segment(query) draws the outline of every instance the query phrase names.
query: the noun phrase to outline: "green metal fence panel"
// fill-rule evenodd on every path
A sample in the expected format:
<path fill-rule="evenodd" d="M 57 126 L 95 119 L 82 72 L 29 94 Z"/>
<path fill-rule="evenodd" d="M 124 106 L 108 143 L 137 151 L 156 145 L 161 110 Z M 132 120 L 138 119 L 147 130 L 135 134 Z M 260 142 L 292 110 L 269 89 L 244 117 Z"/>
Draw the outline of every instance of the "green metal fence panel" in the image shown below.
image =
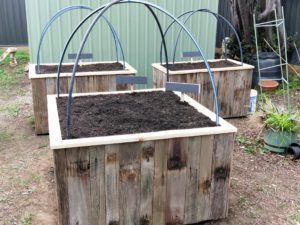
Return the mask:
<path fill-rule="evenodd" d="M 124 48 L 126 61 L 138 70 L 138 74 L 148 76 L 150 81 L 152 80 L 152 71 L 151 64 L 159 61 L 159 50 L 161 39 L 154 19 L 144 6 L 136 4 L 123 4 L 114 6 L 104 14 L 112 23 L 119 35 Z M 83 1 L 77 0 L 26 0 L 26 9 L 30 58 L 32 63 L 36 62 L 36 56 L 39 38 L 44 25 L 48 22 L 52 15 L 65 7 L 72 5 L 84 5 L 96 8 L 108 2 L 108 0 L 87 0 Z M 60 17 L 51 27 L 46 35 L 41 52 L 41 63 L 53 63 L 58 62 L 65 43 L 72 31 L 82 19 L 90 13 L 88 10 L 77 10 L 67 13 Z M 199 42 L 201 47 L 207 58 L 214 58 L 215 45 L 217 25 L 215 18 L 206 14 L 197 14 L 189 21 L 187 25 Z M 100 20 L 91 34 L 83 51 L 87 53 L 92 52 L 94 56 L 93 60 L 110 61 L 116 59 L 113 40 L 108 27 L 103 20 Z M 206 8 L 218 13 L 218 0 L 147 0 L 162 7 L 177 16 L 186 11 L 194 9 Z M 76 53 L 79 47 L 82 38 L 85 32 L 92 21 L 92 18 L 80 30 L 72 42 L 67 53 Z M 196 50 L 191 41 L 184 33 L 182 35 L 177 55 L 177 60 L 181 59 L 181 51 L 192 51 Z M 175 26 L 167 36 L 167 41 L 170 58 L 171 56 L 175 40 L 179 30 L 179 26 Z M 162 22 L 164 30 L 171 21 L 168 17 L 155 10 Z M 151 81 L 148 86 L 152 86 Z M 65 62 L 68 61 L 66 57 Z"/>

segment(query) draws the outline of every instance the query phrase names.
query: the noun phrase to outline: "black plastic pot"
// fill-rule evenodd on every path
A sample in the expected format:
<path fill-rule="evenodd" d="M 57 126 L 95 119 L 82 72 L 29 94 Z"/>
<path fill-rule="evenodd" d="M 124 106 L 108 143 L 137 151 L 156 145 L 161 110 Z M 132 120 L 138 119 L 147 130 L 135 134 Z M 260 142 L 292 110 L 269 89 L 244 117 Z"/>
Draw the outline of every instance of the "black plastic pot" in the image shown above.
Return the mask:
<path fill-rule="evenodd" d="M 259 52 L 260 68 L 264 68 L 279 65 L 280 65 L 280 58 L 275 53 L 271 52 L 261 52 L 260 54 Z M 271 79 L 276 80 L 281 79 L 281 71 L 280 66 L 276 67 L 261 71 L 261 77 L 267 79 Z M 258 85 L 259 81 L 259 76 L 257 62 L 257 56 L 255 55 L 254 54 L 250 62 L 251 65 L 255 66 L 255 68 L 253 72 L 252 87 L 253 88 Z"/>

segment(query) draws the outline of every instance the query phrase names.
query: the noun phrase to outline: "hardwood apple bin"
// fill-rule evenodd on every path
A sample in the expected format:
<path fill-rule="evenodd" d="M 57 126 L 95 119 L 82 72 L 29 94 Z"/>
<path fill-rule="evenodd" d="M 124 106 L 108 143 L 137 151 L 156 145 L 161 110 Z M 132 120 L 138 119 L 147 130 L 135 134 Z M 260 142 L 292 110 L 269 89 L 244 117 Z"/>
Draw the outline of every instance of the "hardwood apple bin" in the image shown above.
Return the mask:
<path fill-rule="evenodd" d="M 245 63 L 242 65 L 237 60 L 226 59 L 231 62 L 237 64 L 237 66 L 220 68 L 210 68 L 213 74 L 218 95 L 220 117 L 229 118 L 242 117 L 247 115 L 250 102 L 250 96 L 252 79 L 252 75 L 254 67 Z M 211 83 L 207 69 L 197 69 L 195 70 L 189 70 L 171 71 L 169 72 L 170 82 L 193 83 L 200 84 L 201 90 L 199 94 L 188 94 L 193 98 L 209 109 L 213 111 L 215 110 L 213 92 Z M 167 79 L 167 70 L 160 63 L 152 64 L 153 68 L 153 80 L 154 88 L 163 88 Z M 208 60 L 211 62 L 216 62 L 224 60 L 222 59 L 215 60 Z M 194 61 L 195 64 L 200 61 Z M 183 62 L 174 62 L 178 64 Z"/>
<path fill-rule="evenodd" d="M 167 225 L 191 224 L 209 220 L 214 220 L 227 217 L 228 211 L 228 194 L 234 138 L 237 129 L 224 120 L 220 118 L 220 126 L 204 128 L 162 131 L 157 132 L 99 137 L 62 140 L 55 95 L 48 95 L 48 104 L 50 144 L 54 154 L 55 172 L 58 202 L 59 225 L 83 224 L 102 225 L 131 225 L 135 224 L 146 225 Z M 200 112 L 215 121 L 215 114 L 186 95 L 185 100 Z M 73 94 L 76 96 L 114 93 L 95 93 L 91 94 Z"/>
<path fill-rule="evenodd" d="M 47 94 L 56 94 L 56 79 L 57 75 L 56 73 L 48 74 L 36 74 L 36 64 L 31 64 L 29 67 L 29 78 L 31 82 L 32 88 L 32 94 L 34 115 L 35 125 L 35 133 L 39 135 L 42 134 L 48 134 L 48 125 L 47 102 Z M 132 67 L 129 64 L 125 63 L 125 70 L 113 71 L 84 72 L 77 72 L 76 74 L 74 88 L 74 93 L 101 92 L 107 91 L 126 90 L 130 89 L 130 85 L 116 85 L 116 75 L 136 75 L 136 70 Z M 71 73 L 61 73 L 60 82 L 60 93 L 63 94 L 68 93 L 70 80 L 71 80 Z M 97 63 L 110 63 L 108 62 L 95 62 L 91 63 L 82 63 L 82 65 Z M 55 64 L 42 64 L 45 65 L 57 65 Z M 68 65 L 67 63 L 62 65 Z"/>

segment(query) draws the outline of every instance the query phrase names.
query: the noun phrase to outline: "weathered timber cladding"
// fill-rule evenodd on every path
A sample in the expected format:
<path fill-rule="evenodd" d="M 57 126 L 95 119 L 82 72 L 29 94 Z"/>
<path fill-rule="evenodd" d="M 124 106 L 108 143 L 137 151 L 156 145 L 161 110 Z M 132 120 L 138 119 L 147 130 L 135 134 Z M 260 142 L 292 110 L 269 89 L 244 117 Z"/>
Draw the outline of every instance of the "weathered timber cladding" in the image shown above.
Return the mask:
<path fill-rule="evenodd" d="M 35 125 L 35 131 L 37 135 L 44 134 L 48 134 L 48 125 L 47 102 L 47 95 L 56 94 L 56 74 L 43 75 L 45 74 L 35 74 L 33 67 L 30 67 L 30 77 L 32 88 L 32 93 L 34 113 Z M 80 76 L 76 76 L 73 91 L 75 93 L 105 92 L 112 91 L 117 91 L 130 90 L 130 85 L 116 84 L 116 76 L 121 74 L 115 72 L 107 71 L 107 74 L 101 74 L 101 75 L 93 73 L 80 74 Z M 60 93 L 64 94 L 68 93 L 71 78 L 69 74 L 68 76 L 63 75 L 60 79 Z M 137 72 L 131 68 L 127 74 L 122 71 L 121 75 L 133 75 Z"/>
<path fill-rule="evenodd" d="M 229 118 L 242 117 L 247 115 L 250 102 L 250 96 L 252 77 L 253 68 L 244 68 L 236 67 L 236 69 L 232 69 L 224 68 L 224 71 L 213 71 L 213 74 L 218 95 L 219 109 L 220 116 L 223 118 Z M 177 72 L 175 73 L 170 72 L 170 82 L 193 83 L 200 84 L 200 94 L 190 93 L 186 93 L 207 108 L 213 111 L 215 110 L 215 106 L 212 85 L 207 71 L 202 71 L 200 72 L 175 71 Z M 153 69 L 153 82 L 154 88 L 161 88 L 165 87 L 166 77 L 166 72 L 164 68 L 163 70 L 156 64 L 154 64 Z"/>
<path fill-rule="evenodd" d="M 192 224 L 207 220 L 213 220 L 227 217 L 228 211 L 228 194 L 234 136 L 233 132 L 226 134 L 221 134 L 150 141 L 76 148 L 54 150 L 55 171 L 59 209 L 59 225 L 87 224 L 126 225 L 137 224 L 141 225 Z"/>

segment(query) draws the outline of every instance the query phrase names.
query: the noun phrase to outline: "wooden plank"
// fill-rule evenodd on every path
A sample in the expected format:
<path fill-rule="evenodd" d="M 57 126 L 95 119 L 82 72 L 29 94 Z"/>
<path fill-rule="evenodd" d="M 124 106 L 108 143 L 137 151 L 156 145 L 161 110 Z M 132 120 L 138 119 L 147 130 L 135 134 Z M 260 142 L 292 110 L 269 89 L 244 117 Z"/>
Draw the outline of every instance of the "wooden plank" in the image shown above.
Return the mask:
<path fill-rule="evenodd" d="M 47 134 L 48 132 L 48 124 L 47 103 L 47 97 L 46 80 L 44 79 L 31 79 L 32 89 L 33 106 L 34 112 L 35 126 L 35 130 L 36 134 Z"/>
<path fill-rule="evenodd" d="M 154 171 L 154 161 L 155 147 L 155 143 L 153 142 L 145 142 L 142 144 L 141 161 L 141 199 L 140 212 L 141 220 L 140 224 L 143 225 L 152 225 L 153 223 L 153 212 L 152 214 L 153 206 L 153 193 Z"/>
<path fill-rule="evenodd" d="M 65 77 L 61 77 L 63 78 L 60 78 L 60 94 L 67 94 L 69 89 L 69 78 Z"/>
<path fill-rule="evenodd" d="M 200 160 L 199 164 L 200 166 L 198 182 L 198 193 L 196 201 L 198 202 L 198 211 L 196 219 L 198 221 L 204 221 L 213 219 L 211 215 L 211 195 L 212 189 L 211 191 L 212 175 L 212 163 L 214 144 L 214 135 L 211 135 L 207 136 L 202 136 L 201 140 L 200 155 Z"/>
<path fill-rule="evenodd" d="M 68 190 L 67 173 L 66 154 L 66 150 L 64 149 L 62 150 L 53 151 L 54 160 L 55 178 L 56 184 L 56 188 L 58 203 L 58 224 L 61 225 L 66 225 L 70 224 L 69 217 L 69 201 Z"/>
<path fill-rule="evenodd" d="M 215 219 L 223 218 L 227 217 L 228 213 L 228 201 L 229 181 L 231 169 L 231 165 L 232 155 L 234 144 L 234 134 L 223 134 L 221 135 L 215 135 L 213 155 L 212 166 L 213 175 L 212 176 L 212 201 L 211 205 L 212 213 L 212 218 Z"/>
<path fill-rule="evenodd" d="M 90 219 L 90 210 L 91 202 L 90 198 L 91 194 L 90 189 L 90 160 L 89 153 L 88 149 L 84 148 L 77 148 L 75 149 L 68 149 L 66 153 L 67 162 L 68 182 L 69 209 L 70 219 L 70 224 L 92 224 Z"/>
<path fill-rule="evenodd" d="M 74 90 L 76 90 L 73 92 L 78 93 L 84 93 L 89 92 L 89 84 L 88 77 L 86 76 L 84 77 L 76 77 L 75 80 L 76 81 L 74 86 L 75 86 Z"/>
<path fill-rule="evenodd" d="M 119 153 L 120 159 L 119 157 L 120 165 L 120 175 L 119 193 L 120 215 L 120 225 L 139 224 L 140 222 L 140 163 L 141 163 L 140 159 L 141 153 L 140 151 L 141 147 L 141 143 L 132 143 L 128 144 L 124 144 L 120 146 Z"/>
<path fill-rule="evenodd" d="M 188 147 L 187 168 L 186 190 L 185 211 L 185 224 L 191 224 L 197 222 L 196 219 L 198 216 L 198 207 L 200 202 L 196 201 L 199 196 L 198 189 L 199 184 L 200 172 L 202 169 L 202 165 L 200 165 L 200 160 L 201 144 L 202 138 L 200 137 L 192 137 L 190 138 L 189 139 Z"/>
<path fill-rule="evenodd" d="M 119 216 L 119 145 L 107 145 L 105 148 L 105 181 L 106 203 L 106 225 L 118 225 L 120 217 Z"/>
<path fill-rule="evenodd" d="M 179 225 L 184 223 L 184 211 L 185 201 L 186 179 L 187 170 L 186 165 L 187 161 L 188 139 L 186 138 L 179 138 L 170 140 L 168 152 L 167 171 L 167 187 L 166 224 L 173 225 Z"/>
<path fill-rule="evenodd" d="M 91 204 L 90 209 L 90 218 L 91 224 L 97 225 L 101 225 L 105 224 L 105 213 L 106 215 L 105 206 L 106 197 L 105 194 L 105 150 L 104 146 L 98 146 L 96 147 L 90 147 L 86 150 L 90 152 L 90 200 Z"/>
<path fill-rule="evenodd" d="M 167 169 L 167 154 L 169 146 L 169 140 L 165 140 L 161 141 L 156 141 L 155 144 L 155 152 L 154 157 L 155 165 L 154 163 L 155 168 L 153 194 L 153 225 L 165 225 L 165 219 L 166 197 L 166 189 L 167 183 L 166 185 Z"/>
<path fill-rule="evenodd" d="M 56 94 L 56 78 L 48 78 L 46 79 L 47 95 Z"/>

